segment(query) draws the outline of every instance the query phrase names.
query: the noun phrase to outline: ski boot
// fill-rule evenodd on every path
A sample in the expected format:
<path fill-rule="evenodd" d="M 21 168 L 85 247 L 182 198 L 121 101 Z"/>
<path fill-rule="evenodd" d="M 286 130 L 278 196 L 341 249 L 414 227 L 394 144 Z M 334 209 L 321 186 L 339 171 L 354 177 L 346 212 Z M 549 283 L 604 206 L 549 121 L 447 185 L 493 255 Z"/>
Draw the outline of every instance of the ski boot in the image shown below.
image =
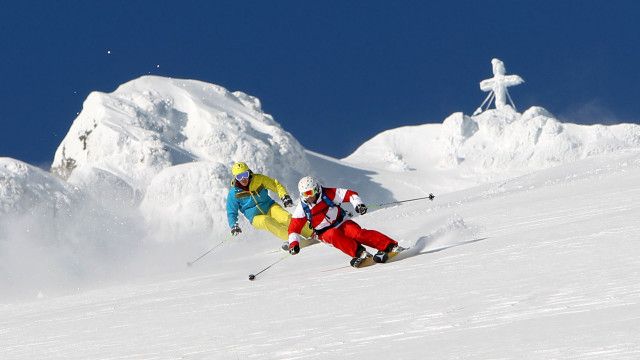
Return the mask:
<path fill-rule="evenodd" d="M 388 261 L 390 257 L 390 253 L 393 254 L 391 257 L 395 256 L 398 253 L 406 249 L 400 246 L 396 243 L 391 243 L 393 244 L 388 245 L 386 249 L 378 251 L 373 257 L 373 260 L 378 263 L 384 263 Z"/>
<path fill-rule="evenodd" d="M 368 252 L 367 252 L 365 248 L 361 246 L 359 246 L 355 257 L 350 261 L 350 265 L 355 268 L 358 268 L 368 266 L 373 264 L 375 262 L 371 261 L 372 259 L 372 255 Z"/>

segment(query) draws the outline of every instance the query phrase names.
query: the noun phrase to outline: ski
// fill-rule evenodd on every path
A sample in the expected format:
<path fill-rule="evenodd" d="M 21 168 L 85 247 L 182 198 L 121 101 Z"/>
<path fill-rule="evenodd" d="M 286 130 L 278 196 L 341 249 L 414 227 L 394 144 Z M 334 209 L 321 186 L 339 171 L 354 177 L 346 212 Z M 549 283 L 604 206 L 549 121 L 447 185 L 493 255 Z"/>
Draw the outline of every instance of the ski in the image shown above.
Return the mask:
<path fill-rule="evenodd" d="M 368 256 L 363 260 L 362 260 L 357 268 L 358 269 L 371 266 L 376 264 L 375 260 L 374 260 L 373 256 Z"/>
<path fill-rule="evenodd" d="M 396 257 L 406 251 L 412 248 L 404 248 L 403 250 L 394 252 L 389 252 L 387 261 L 384 263 L 401 260 L 403 257 Z M 358 268 L 368 267 L 377 264 L 373 259 L 373 255 L 362 262 Z M 327 269 L 319 271 L 322 272 L 330 272 L 343 269 L 350 268 L 354 268 L 348 264 L 343 266 Z"/>
<path fill-rule="evenodd" d="M 405 251 L 409 250 L 411 248 L 404 248 L 403 250 L 391 252 L 388 253 L 388 258 L 386 262 L 390 262 L 393 259 L 398 255 Z"/>

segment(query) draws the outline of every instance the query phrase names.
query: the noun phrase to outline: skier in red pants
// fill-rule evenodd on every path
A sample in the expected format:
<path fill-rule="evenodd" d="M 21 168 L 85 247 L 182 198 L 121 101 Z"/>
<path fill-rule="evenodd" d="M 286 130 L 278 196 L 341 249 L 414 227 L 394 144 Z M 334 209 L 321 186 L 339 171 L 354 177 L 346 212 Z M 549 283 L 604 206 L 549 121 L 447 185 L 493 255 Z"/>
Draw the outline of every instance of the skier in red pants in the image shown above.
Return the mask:
<path fill-rule="evenodd" d="M 300 251 L 300 233 L 308 220 L 320 240 L 330 244 L 352 257 L 350 264 L 354 267 L 359 267 L 368 259 L 372 257 L 375 262 L 387 262 L 389 252 L 403 250 L 396 241 L 377 231 L 362 228 L 355 222 L 347 218 L 347 212 L 339 206 L 343 203 L 350 202 L 354 207 L 356 212 L 362 215 L 366 213 L 367 208 L 355 191 L 341 188 L 323 188 L 313 177 L 304 177 L 299 182 L 298 187 L 300 194 L 301 200 L 292 215 L 292 219 L 289 225 L 289 252 L 294 255 Z M 378 253 L 372 255 L 362 246 L 365 245 L 377 249 Z"/>

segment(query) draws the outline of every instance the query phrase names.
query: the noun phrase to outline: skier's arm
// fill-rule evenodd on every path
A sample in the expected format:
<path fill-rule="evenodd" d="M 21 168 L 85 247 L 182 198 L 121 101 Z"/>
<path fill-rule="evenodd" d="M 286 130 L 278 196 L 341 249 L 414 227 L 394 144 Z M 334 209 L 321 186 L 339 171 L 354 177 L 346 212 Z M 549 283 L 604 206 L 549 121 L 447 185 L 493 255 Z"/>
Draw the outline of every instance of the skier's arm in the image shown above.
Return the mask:
<path fill-rule="evenodd" d="M 278 197 L 281 198 L 288 194 L 286 189 L 278 180 L 274 179 L 262 174 L 255 174 L 253 181 L 257 181 L 257 185 L 262 185 L 273 192 L 278 194 Z"/>
<path fill-rule="evenodd" d="M 226 206 L 228 221 L 230 228 L 233 228 L 237 224 L 238 220 L 238 215 L 239 203 L 235 198 L 235 194 L 233 190 L 234 189 L 230 189 L 227 196 L 227 202 Z"/>
<path fill-rule="evenodd" d="M 299 203 L 293 212 L 291 220 L 289 224 L 288 231 L 289 235 L 288 239 L 290 245 L 291 244 L 296 241 L 299 241 L 301 232 L 307 221 L 306 216 L 302 207 Z"/>
<path fill-rule="evenodd" d="M 333 196 L 332 201 L 339 205 L 345 202 L 350 202 L 353 206 L 355 210 L 358 214 L 363 215 L 367 212 L 367 208 L 358 195 L 358 193 L 349 189 L 337 188 L 335 189 L 327 189 L 327 196 Z"/>
<path fill-rule="evenodd" d="M 336 188 L 335 193 L 334 199 L 332 199 L 333 202 L 339 205 L 345 202 L 349 202 L 355 207 L 363 203 L 358 194 L 358 193 L 350 189 Z"/>

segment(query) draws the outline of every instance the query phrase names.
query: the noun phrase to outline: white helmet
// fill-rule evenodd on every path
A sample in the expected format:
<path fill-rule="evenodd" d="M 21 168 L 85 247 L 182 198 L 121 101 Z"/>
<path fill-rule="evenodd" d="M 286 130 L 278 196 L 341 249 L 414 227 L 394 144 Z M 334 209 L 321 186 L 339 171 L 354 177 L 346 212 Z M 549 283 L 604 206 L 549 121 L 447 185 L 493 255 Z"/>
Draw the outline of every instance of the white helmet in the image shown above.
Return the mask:
<path fill-rule="evenodd" d="M 310 176 L 306 176 L 301 179 L 298 184 L 298 188 L 301 198 L 307 198 L 320 193 L 320 185 L 314 178 Z"/>

